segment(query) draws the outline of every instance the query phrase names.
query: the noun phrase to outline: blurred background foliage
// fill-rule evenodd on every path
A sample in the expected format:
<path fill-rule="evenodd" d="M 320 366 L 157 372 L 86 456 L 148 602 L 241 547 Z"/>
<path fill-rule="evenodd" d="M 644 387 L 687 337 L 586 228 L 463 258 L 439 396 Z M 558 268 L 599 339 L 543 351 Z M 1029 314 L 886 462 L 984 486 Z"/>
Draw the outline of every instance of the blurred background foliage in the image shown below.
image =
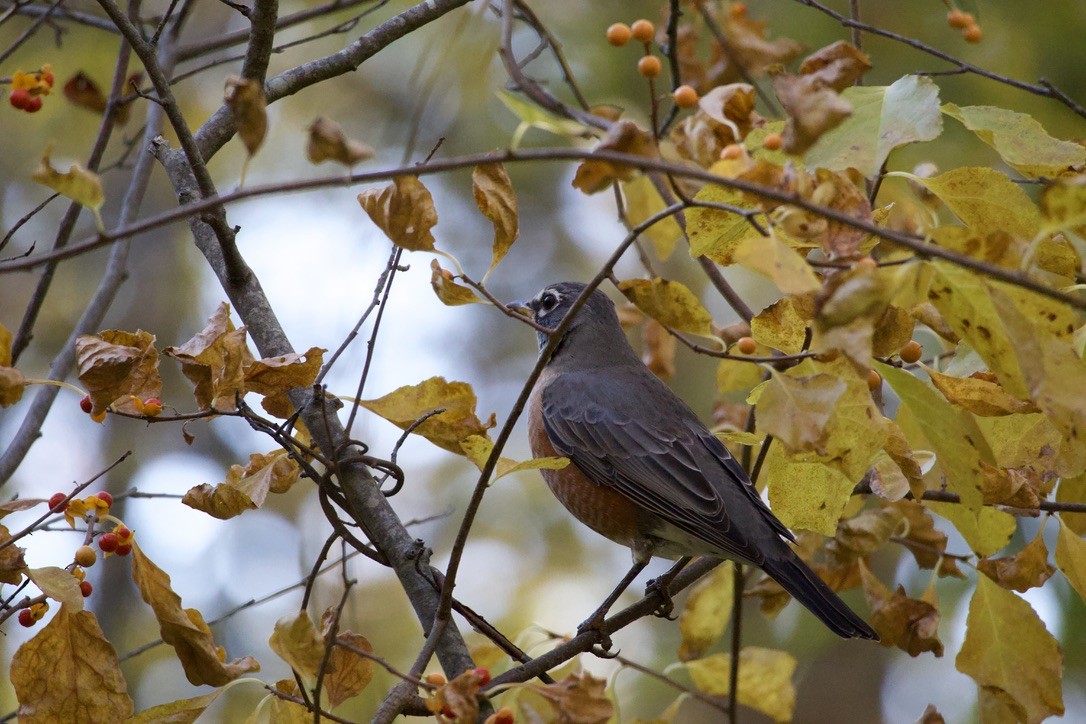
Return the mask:
<path fill-rule="evenodd" d="M 305 90 L 270 107 L 270 134 L 248 170 L 247 186 L 339 173 L 304 161 L 305 129 L 316 115 L 329 116 L 378 150 L 371 169 L 420 160 L 443 138 L 438 157 L 506 147 L 518 122 L 494 95 L 507 81 L 496 55 L 500 24 L 478 1 L 395 43 L 353 73 Z M 505 478 L 489 490 L 466 552 L 457 595 L 525 646 L 542 645 L 545 630 L 568 633 L 591 611 L 627 567 L 629 552 L 579 526 L 552 498 L 536 472 Z M 247 200 L 228 209 L 241 248 L 262 281 L 296 348 L 337 347 L 368 302 L 390 248 L 358 208 L 353 188 Z M 224 523 L 168 499 L 129 500 L 115 510 L 139 535 L 143 549 L 173 577 L 174 588 L 209 620 L 302 579 L 330 530 L 305 483 L 261 509 Z M 953 662 L 837 639 L 794 603 L 770 623 L 750 604 L 744 620 L 744 644 L 784 648 L 799 658 L 797 721 L 913 721 L 933 702 L 951 722 L 974 718 L 975 687 Z M 79 410 L 76 395 L 62 392 L 34 448 L 3 494 L 43 498 L 93 474 L 129 448 L 137 454 L 108 477 L 106 489 L 179 494 L 196 484 L 221 482 L 228 466 L 273 446 L 234 419 L 191 425 L 196 441 L 187 447 L 178 427 L 112 418 L 98 426 Z M 430 291 L 427 255 L 408 254 L 409 271 L 396 279 L 365 396 L 371 398 L 434 375 L 471 382 L 478 394 L 480 414 L 506 414 L 535 356 L 532 334 L 483 305 L 444 308 Z M 985 42 L 968 46 L 946 22 L 941 0 L 862 0 L 863 20 L 933 45 L 996 72 L 1031 82 L 1044 76 L 1080 102 L 1086 98 L 1085 4 L 1078 0 L 977 2 Z M 589 278 L 623 234 L 609 193 L 587 198 L 571 188 L 572 163 L 508 165 L 520 202 L 522 237 L 489 283 L 499 299 L 524 298 L 552 281 Z M 136 239 L 127 283 L 103 327 L 152 331 L 161 346 L 181 343 L 199 330 L 223 294 L 193 246 L 187 226 L 175 224 Z M 607 46 L 603 32 L 610 23 L 643 17 L 663 22 L 664 3 L 535 3 L 534 8 L 560 41 L 590 103 L 614 103 L 640 119 L 646 116 L 648 90 L 635 69 L 638 50 Z M 57 166 L 83 159 L 93 140 L 97 118 L 55 93 L 33 117 L 2 107 L 0 226 L 6 229 L 48 194 L 29 177 L 49 143 Z M 400 452 L 408 483 L 393 503 L 403 519 L 439 517 L 411 528 L 433 547 L 441 568 L 477 474 L 468 462 L 414 438 Z M 419 627 L 391 573 L 355 559 L 348 568 L 358 582 L 345 613 L 345 625 L 368 636 L 377 654 L 407 669 L 421 641 Z M 41 31 L 0 68 L 0 75 L 51 63 L 60 85 L 81 70 L 106 88 L 118 46 L 115 35 L 64 22 L 62 32 Z M 105 251 L 62 263 L 21 369 L 41 377 L 98 283 Z M 1062 579 L 1026 595 L 1064 647 L 1067 721 L 1086 718 L 1086 608 Z M 429 179 L 439 213 L 437 241 L 479 277 L 490 260 L 490 225 L 475 211 L 466 170 Z M 90 603 L 121 655 L 158 637 L 154 620 L 130 582 L 127 559 L 111 559 L 89 571 L 96 592 Z M 1032 114 L 1057 138 L 1083 137 L 1082 121 L 1061 105 L 972 75 L 936 77 L 944 103 L 1000 106 Z M 231 656 L 255 655 L 268 682 L 290 674 L 266 645 L 274 621 L 299 605 L 300 588 L 247 609 L 214 628 Z M 769 21 L 771 35 L 793 37 L 812 51 L 849 34 L 830 19 L 791 0 L 749 0 L 750 15 Z M 138 709 L 192 694 L 171 651 L 159 646 L 126 661 L 125 672 Z M 908 147 L 891 158 L 892 171 L 933 160 L 940 168 L 1000 164 L 997 155 L 954 121 L 936 142 Z M 678 626 L 644 619 L 615 637 L 623 655 L 659 670 L 675 660 Z M 864 36 L 874 66 L 864 83 L 888 84 L 907 72 L 945 70 L 935 59 L 888 40 Z M 187 118 L 196 126 L 221 104 L 224 77 L 240 67 L 235 60 L 185 79 L 175 86 Z M 272 56 L 271 74 L 334 51 L 409 5 L 390 1 L 353 28 Z M 680 348 L 674 388 L 707 420 L 715 400 L 713 362 Z M 616 677 L 623 721 L 657 716 L 675 692 L 633 671 Z M 938 580 L 943 642 L 954 652 L 962 639 L 969 581 Z M 225 4 L 201 3 L 182 37 L 182 45 L 246 27 L 246 20 Z M 66 205 L 55 201 L 15 235 L 4 256 L 48 247 Z M 37 277 L 33 273 L 0 277 L 0 324 L 16 329 Z M 928 578 L 902 550 L 885 550 L 872 560 L 879 577 L 921 591 Z M 35 534 L 28 547 L 29 565 L 63 565 L 80 542 L 69 532 Z M 264 693 L 255 687 L 238 687 L 216 705 L 206 720 L 240 721 Z M 221 190 L 236 188 L 245 152 L 236 138 L 209 164 Z M 737 268 L 724 272 L 757 311 L 776 297 L 772 285 Z M 389 451 L 400 432 L 376 417 L 362 415 L 354 431 L 376 451 Z M 357 341 L 327 381 L 340 394 L 353 394 L 365 347 Z M 164 359 L 165 403 L 192 410 L 190 384 Z M 346 716 L 365 717 L 394 680 L 379 669 L 373 686 L 346 709 Z M 139 134 L 142 100 L 106 154 L 105 166 L 116 162 Z M 176 199 L 157 168 L 141 215 L 175 207 Z M 659 271 L 699 290 L 704 281 L 685 254 L 677 253 Z M 353 9 L 280 32 L 277 43 L 312 35 L 358 13 Z M 115 217 L 127 174 L 106 172 L 106 222 Z M 341 578 L 330 572 L 317 588 L 316 611 L 338 602 Z M 0 446 L 10 440 L 25 413 L 25 402 L 0 413 Z M 31 22 L 20 17 L 0 27 L 0 47 L 7 47 Z M 0 646 L 6 662 L 29 633 L 9 626 Z M 736 318 L 712 291 L 702 296 L 721 326 Z M 554 66 L 544 58 L 528 69 L 562 93 Z M 531 129 L 522 145 L 552 145 L 562 140 Z M 522 428 L 506 452 L 519 459 L 529 456 Z M 1023 519 L 1013 550 L 1036 534 L 1036 523 Z M 10 687 L 0 687 L 0 714 L 16 706 Z M 683 721 L 714 721 L 714 715 L 689 706 Z M 280 4 L 282 16 L 317 4 L 292 1 Z M 75 239 L 94 233 L 89 214 L 82 215 Z M 618 267 L 619 278 L 641 273 L 628 259 Z M 965 543 L 947 526 L 951 550 L 966 551 Z M 162 0 L 142 4 L 144 16 L 165 10 Z M 78 2 L 65 7 L 97 14 L 95 3 Z M 615 665 L 592 660 L 585 665 L 609 673 Z M 847 599 L 865 613 L 863 598 L 854 590 Z M 847 13 L 845 0 L 829 0 L 834 9 Z M 517 38 L 522 55 L 533 40 Z"/>

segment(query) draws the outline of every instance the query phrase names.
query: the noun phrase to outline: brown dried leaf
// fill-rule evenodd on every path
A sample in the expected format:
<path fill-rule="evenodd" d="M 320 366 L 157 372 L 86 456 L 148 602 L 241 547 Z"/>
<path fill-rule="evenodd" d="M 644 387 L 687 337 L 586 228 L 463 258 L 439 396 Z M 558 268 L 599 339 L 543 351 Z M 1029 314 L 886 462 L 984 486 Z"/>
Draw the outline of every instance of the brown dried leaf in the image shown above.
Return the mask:
<path fill-rule="evenodd" d="M 432 696 L 425 702 L 428 709 L 436 714 L 447 711 L 453 714 L 453 719 L 457 722 L 474 722 L 478 718 L 479 708 L 477 693 L 484 680 L 484 675 L 476 669 L 469 669 L 434 691 Z"/>
<path fill-rule="evenodd" d="M 375 662 L 371 659 L 361 655 L 346 646 L 373 654 L 373 647 L 363 635 L 350 631 L 340 631 L 336 636 L 337 645 L 331 649 L 325 671 L 324 690 L 333 709 L 362 692 L 369 684 L 373 677 Z M 333 610 L 329 609 L 322 618 L 322 634 L 326 644 L 329 643 L 333 618 Z M 473 659 L 478 663 L 478 658 Z"/>
<path fill-rule="evenodd" d="M 27 567 L 24 557 L 25 549 L 17 545 L 9 544 L 0 549 L 0 583 L 19 584 L 22 580 Z M 11 537 L 10 532 L 7 527 L 0 525 L 0 544 L 8 542 Z"/>
<path fill-rule="evenodd" d="M 236 396 L 246 393 L 245 372 L 254 361 L 245 341 L 245 327 L 235 329 L 229 317 L 230 306 L 223 301 L 217 308 L 202 331 L 181 346 L 167 348 L 162 352 L 181 361 L 183 374 L 195 385 L 194 396 L 202 409 L 233 410 L 236 406 Z"/>
<path fill-rule="evenodd" d="M 986 575 L 1003 588 L 1020 592 L 1024 592 L 1032 588 L 1040 586 L 1054 574 L 1055 568 L 1048 564 L 1048 551 L 1043 539 L 1043 526 L 1038 535 L 1017 554 L 999 558 L 984 558 L 978 562 L 977 569 Z"/>
<path fill-rule="evenodd" d="M 295 389 L 312 385 L 323 363 L 323 354 L 326 350 L 313 346 L 303 354 L 291 353 L 272 358 L 257 360 L 246 367 L 244 374 L 244 385 L 247 390 L 266 396 L 274 397 Z"/>
<path fill-rule="evenodd" d="M 838 125 L 852 113 L 852 106 L 817 75 L 796 76 L 782 70 L 771 74 L 772 84 L 781 104 L 788 116 L 783 135 L 783 150 L 790 154 L 801 155 L 825 133 Z"/>
<path fill-rule="evenodd" d="M 943 645 L 938 636 L 939 611 L 934 604 L 928 600 L 910 599 L 902 586 L 892 593 L 860 562 L 860 571 L 866 598 L 872 610 L 871 623 L 879 635 L 884 646 L 896 646 L 914 657 L 929 650 L 937 657 L 943 656 Z M 934 602 L 934 589 L 929 588 L 924 597 Z"/>
<path fill-rule="evenodd" d="M 519 235 L 519 222 L 516 196 L 509 177 L 500 163 L 476 165 L 473 170 L 473 195 L 480 212 L 493 223 L 495 235 L 493 246 L 492 260 L 489 269 L 493 270 L 505 256 Z"/>
<path fill-rule="evenodd" d="M 327 160 L 333 160 L 350 167 L 373 156 L 376 152 L 373 148 L 357 140 L 348 138 L 340 125 L 331 119 L 319 116 L 308 126 L 308 138 L 306 150 L 307 158 L 311 163 L 318 164 Z"/>
<path fill-rule="evenodd" d="M 983 417 L 1000 416 L 1021 413 L 1030 413 L 1040 411 L 1032 401 L 1021 400 L 1009 394 L 999 382 L 995 375 L 985 372 L 977 372 L 966 378 L 952 377 L 925 366 L 925 370 L 928 374 L 933 384 L 947 400 L 975 414 Z"/>
<path fill-rule="evenodd" d="M 751 20 L 746 14 L 728 13 L 722 25 L 730 51 L 726 54 L 721 50 L 716 51 L 729 59 L 727 68 L 731 75 L 742 76 L 741 69 L 752 76 L 757 77 L 765 73 L 767 68 L 775 64 L 785 64 L 799 56 L 803 49 L 802 45 L 788 38 L 780 38 L 769 41 L 766 37 L 767 22 Z M 729 60 L 734 57 L 734 64 Z"/>
<path fill-rule="evenodd" d="M 143 599 L 150 605 L 159 624 L 163 641 L 174 648 L 189 682 L 195 686 L 203 685 L 222 686 L 246 673 L 259 670 L 259 665 L 251 656 L 226 662 L 225 651 L 218 647 L 200 612 L 195 609 L 182 609 L 180 597 L 171 589 L 169 576 L 146 557 L 138 545 L 133 542 L 133 579 L 140 591 Z"/>
<path fill-rule="evenodd" d="M 381 189 L 372 189 L 360 193 L 357 198 L 364 211 L 394 244 L 410 251 L 434 251 L 435 241 L 431 231 L 438 221 L 438 217 L 431 194 L 416 176 L 401 176 L 394 179 L 393 183 Z"/>
<path fill-rule="evenodd" d="M 853 85 L 872 67 L 869 56 L 848 43 L 840 40 L 817 51 L 806 58 L 799 67 L 799 73 L 803 76 L 813 76 L 818 78 L 827 86 L 839 92 Z"/>
<path fill-rule="evenodd" d="M 874 331 L 872 341 L 872 354 L 877 357 L 886 357 L 896 353 L 907 343 L 911 340 L 915 326 L 914 318 L 907 310 L 897 306 L 889 305 L 874 325 Z"/>
<path fill-rule="evenodd" d="M 631 121 L 621 120 L 611 125 L 606 134 L 594 150 L 612 151 L 652 158 L 658 157 L 658 150 L 652 136 Z M 636 170 L 626 165 L 590 158 L 582 162 L 576 172 L 572 185 L 586 194 L 591 194 L 604 190 L 615 180 L 631 179 Z"/>
<path fill-rule="evenodd" d="M 238 133 L 250 156 L 254 155 L 263 143 L 267 130 L 266 101 L 264 96 L 262 83 L 258 80 L 229 75 L 225 81 L 224 101 L 231 113 Z"/>
<path fill-rule="evenodd" d="M 730 144 L 741 142 L 752 129 L 762 126 L 766 122 L 755 110 L 755 88 L 747 83 L 733 83 L 713 88 L 699 98 L 698 110 L 675 127 L 670 136 L 679 155 L 695 162 L 706 169 L 717 162 L 724 147 Z"/>
<path fill-rule="evenodd" d="M 549 702 L 555 709 L 560 721 L 569 724 L 606 724 L 614 714 L 614 704 L 606 695 L 607 681 L 584 671 L 571 674 L 564 679 L 553 684 L 530 687 Z"/>
<path fill-rule="evenodd" d="M 671 379 L 675 373 L 676 340 L 661 324 L 654 319 L 647 319 L 642 329 L 643 351 L 642 358 L 647 367 L 656 375 L 663 379 Z"/>
<path fill-rule="evenodd" d="M 106 639 L 94 615 L 87 610 L 73 611 L 63 605 L 45 627 L 16 651 L 11 664 L 10 676 L 19 704 L 19 721 L 31 724 L 80 721 L 117 722 L 126 720 L 133 712 L 133 705 L 120 670 L 120 662 L 113 647 Z"/>
<path fill-rule="evenodd" d="M 83 72 L 79 72 L 65 83 L 63 90 L 64 96 L 75 105 L 85 108 L 99 114 L 104 114 L 107 106 L 107 98 L 95 81 Z"/>
<path fill-rule="evenodd" d="M 865 557 L 881 548 L 886 542 L 902 528 L 905 513 L 894 507 L 865 510 L 853 518 L 839 522 L 835 537 L 826 544 L 827 552 L 839 567 L 850 564 Z"/>
<path fill-rule="evenodd" d="M 0 367 L 0 408 L 8 407 L 18 402 L 22 397 L 25 387 L 25 379 L 20 371 L 12 367 Z"/>
<path fill-rule="evenodd" d="M 431 286 L 441 302 L 448 306 L 456 306 L 483 302 L 472 289 L 455 282 L 455 278 L 452 272 L 441 267 L 437 259 L 432 259 L 431 264 Z"/>
<path fill-rule="evenodd" d="M 158 353 L 154 346 L 155 336 L 141 330 L 134 333 L 118 330 L 106 330 L 97 335 L 83 335 L 76 339 L 76 350 L 78 378 L 90 395 L 93 413 L 100 413 L 115 402 L 119 410 L 132 413 L 139 413 L 129 396 L 134 396 L 142 400 L 162 395 Z"/>
<path fill-rule="evenodd" d="M 1028 509 L 1035 509 L 1039 507 L 1040 494 L 1043 490 L 1043 481 L 1032 469 L 997 468 L 981 462 L 983 477 L 982 490 L 984 503 L 990 505 L 999 504 Z"/>

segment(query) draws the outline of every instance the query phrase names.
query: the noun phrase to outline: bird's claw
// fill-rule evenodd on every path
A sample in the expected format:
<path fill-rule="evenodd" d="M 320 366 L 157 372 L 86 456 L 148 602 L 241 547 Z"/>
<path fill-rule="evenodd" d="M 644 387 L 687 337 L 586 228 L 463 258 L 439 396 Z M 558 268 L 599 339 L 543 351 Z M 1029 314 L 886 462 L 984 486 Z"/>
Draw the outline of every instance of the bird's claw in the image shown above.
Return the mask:
<path fill-rule="evenodd" d="M 646 584 L 645 597 L 656 597 L 658 601 L 655 606 L 653 612 L 654 616 L 671 620 L 675 620 L 678 616 L 672 616 L 674 609 L 674 602 L 668 590 L 667 590 L 670 580 L 662 581 L 659 579 L 652 579 Z"/>

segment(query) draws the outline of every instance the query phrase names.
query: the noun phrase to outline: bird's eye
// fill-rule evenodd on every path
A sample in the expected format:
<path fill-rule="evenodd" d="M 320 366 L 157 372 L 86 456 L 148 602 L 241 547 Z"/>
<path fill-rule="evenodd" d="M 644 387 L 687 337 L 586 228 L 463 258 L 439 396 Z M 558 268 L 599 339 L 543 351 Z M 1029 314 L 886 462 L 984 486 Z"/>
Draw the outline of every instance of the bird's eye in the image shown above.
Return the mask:
<path fill-rule="evenodd" d="M 541 296 L 539 304 L 540 309 L 545 312 L 551 311 L 556 305 L 558 301 L 557 297 L 553 293 L 547 292 Z"/>

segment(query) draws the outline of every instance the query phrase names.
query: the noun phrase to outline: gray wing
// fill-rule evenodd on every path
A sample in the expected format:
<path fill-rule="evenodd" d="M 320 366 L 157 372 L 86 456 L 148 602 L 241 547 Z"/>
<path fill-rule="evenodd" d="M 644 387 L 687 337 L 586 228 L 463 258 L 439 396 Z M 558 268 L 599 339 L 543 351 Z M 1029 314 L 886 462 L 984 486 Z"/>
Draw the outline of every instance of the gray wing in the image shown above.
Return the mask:
<path fill-rule="evenodd" d="M 565 372 L 557 376 L 542 393 L 543 423 L 554 447 L 597 483 L 607 485 L 694 537 L 704 541 L 737 558 L 762 565 L 767 540 L 794 539 L 789 530 L 771 513 L 742 469 L 721 442 L 698 419 L 692 410 L 645 368 L 630 366 L 612 367 L 598 372 Z"/>

